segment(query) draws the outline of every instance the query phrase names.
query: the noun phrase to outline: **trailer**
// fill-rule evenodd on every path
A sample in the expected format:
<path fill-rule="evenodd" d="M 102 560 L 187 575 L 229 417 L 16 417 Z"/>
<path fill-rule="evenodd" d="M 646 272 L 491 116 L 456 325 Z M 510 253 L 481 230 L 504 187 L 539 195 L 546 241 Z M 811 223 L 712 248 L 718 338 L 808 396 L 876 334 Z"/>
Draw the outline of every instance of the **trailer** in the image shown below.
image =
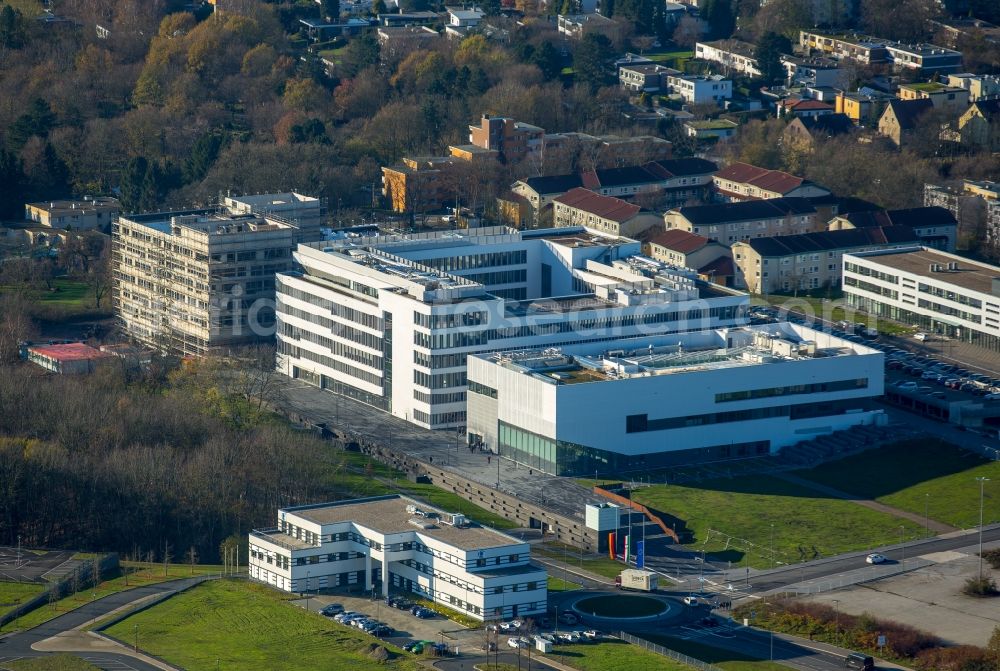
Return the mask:
<path fill-rule="evenodd" d="M 615 578 L 616 588 L 621 589 L 649 592 L 657 590 L 658 576 L 655 572 L 636 569 L 625 569 Z"/>

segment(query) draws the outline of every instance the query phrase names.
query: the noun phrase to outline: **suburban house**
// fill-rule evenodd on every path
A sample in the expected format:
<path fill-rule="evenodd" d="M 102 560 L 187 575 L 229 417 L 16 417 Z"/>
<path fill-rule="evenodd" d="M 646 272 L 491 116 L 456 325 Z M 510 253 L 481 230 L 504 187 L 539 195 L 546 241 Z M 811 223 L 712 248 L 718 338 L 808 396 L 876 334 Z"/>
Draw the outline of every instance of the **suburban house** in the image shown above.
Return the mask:
<path fill-rule="evenodd" d="M 736 162 L 717 172 L 713 180 L 717 199 L 725 201 L 734 201 L 768 199 L 787 197 L 812 197 L 830 195 L 829 190 L 810 181 L 782 171 L 766 169 L 744 163 Z"/>
<path fill-rule="evenodd" d="M 686 75 L 675 72 L 667 75 L 667 83 L 671 93 L 678 95 L 685 102 L 689 104 L 703 104 L 712 103 L 721 104 L 723 100 L 732 99 L 732 81 L 719 75 Z"/>
<path fill-rule="evenodd" d="M 886 49 L 894 68 L 898 70 L 912 70 L 924 76 L 949 73 L 960 71 L 962 64 L 962 56 L 961 52 L 930 44 L 908 44 L 896 42 L 886 42 Z"/>
<path fill-rule="evenodd" d="M 1000 151 L 1000 98 L 974 102 L 965 113 L 958 119 L 958 128 L 962 144 L 971 147 L 979 147 L 992 152 Z"/>
<path fill-rule="evenodd" d="M 678 71 L 655 63 L 643 63 L 639 64 L 622 65 L 618 72 L 619 82 L 623 89 L 633 92 L 641 92 L 656 93 L 667 88 L 667 79 L 669 75 L 678 73 Z"/>
<path fill-rule="evenodd" d="M 448 25 L 453 27 L 474 28 L 478 26 L 485 14 L 483 10 L 474 7 L 470 9 L 451 7 L 445 7 L 448 14 Z"/>
<path fill-rule="evenodd" d="M 679 229 L 667 229 L 648 236 L 644 239 L 644 253 L 655 260 L 696 270 L 709 281 L 726 286 L 731 286 L 733 271 L 732 259 L 729 247 L 703 236 Z"/>
<path fill-rule="evenodd" d="M 970 92 L 964 88 L 948 86 L 939 82 L 930 82 L 903 84 L 899 86 L 898 94 L 901 100 L 912 100 L 927 99 L 931 101 L 935 108 L 958 110 L 965 110 L 969 104 Z"/>
<path fill-rule="evenodd" d="M 722 140 L 730 138 L 736 135 L 738 127 L 736 122 L 726 119 L 708 119 L 704 120 L 697 120 L 687 121 L 683 123 L 684 130 L 686 135 L 700 141 L 717 140 Z"/>
<path fill-rule="evenodd" d="M 847 115 L 837 113 L 813 117 L 796 117 L 788 124 L 783 132 L 783 139 L 787 147 L 796 147 L 811 150 L 815 142 L 850 133 L 855 129 L 853 122 Z"/>
<path fill-rule="evenodd" d="M 734 244 L 732 250 L 737 275 L 736 286 L 755 294 L 766 294 L 783 291 L 804 290 L 838 286 L 841 278 L 842 255 L 848 253 L 913 246 L 917 236 L 908 227 L 890 226 L 885 228 L 865 228 L 807 233 L 799 235 L 757 238 Z"/>
<path fill-rule="evenodd" d="M 742 75 L 752 78 L 762 76 L 756 57 L 756 47 L 750 43 L 735 39 L 725 39 L 709 42 L 696 42 L 695 57 L 704 60 L 719 64 L 728 72 Z"/>
<path fill-rule="evenodd" d="M 977 75 L 969 73 L 962 73 L 958 74 L 948 74 L 946 82 L 948 86 L 965 89 L 969 92 L 969 101 L 974 102 L 1000 96 L 1000 75 Z"/>
<path fill-rule="evenodd" d="M 913 70 L 922 75 L 956 72 L 961 68 L 962 56 L 960 52 L 930 44 L 906 44 L 869 36 L 854 34 L 835 34 L 818 32 L 800 31 L 799 46 L 808 52 L 818 51 L 838 59 L 850 59 L 866 65 L 885 63 L 891 64 L 896 70 Z"/>
<path fill-rule="evenodd" d="M 677 229 L 704 236 L 728 246 L 738 241 L 761 237 L 798 234 L 823 230 L 823 224 L 817 220 L 815 207 L 804 198 L 775 198 L 775 199 L 680 207 L 667 211 L 663 217 L 667 231 Z"/>
<path fill-rule="evenodd" d="M 588 13 L 584 14 L 560 15 L 557 24 L 559 33 L 573 39 L 581 39 L 585 34 L 592 33 L 602 34 L 612 40 L 622 30 L 622 26 L 617 22 L 598 13 Z"/>
<path fill-rule="evenodd" d="M 828 222 L 828 230 L 838 230 L 894 226 L 906 226 L 913 231 L 921 245 L 951 252 L 955 250 L 957 238 L 957 220 L 953 213 L 944 207 L 936 206 L 923 207 L 894 210 L 884 210 L 849 213 L 835 217 Z"/>
<path fill-rule="evenodd" d="M 896 96 L 872 90 L 862 92 L 848 92 L 838 91 L 835 98 L 835 112 L 845 114 L 856 124 L 864 126 L 877 125 L 879 119 L 890 101 L 897 99 Z"/>
<path fill-rule="evenodd" d="M 782 100 L 777 104 L 777 117 L 782 118 L 798 117 L 807 118 L 813 118 L 835 113 L 834 106 L 822 101 L 808 98 L 789 97 Z"/>
<path fill-rule="evenodd" d="M 109 197 L 85 197 L 79 200 L 57 200 L 25 204 L 25 219 L 37 223 L 42 227 L 80 230 L 107 229 L 119 212 L 119 203 L 117 199 Z"/>
<path fill-rule="evenodd" d="M 907 138 L 919 124 L 919 118 L 933 109 L 933 104 L 928 98 L 913 100 L 891 100 L 879 119 L 878 126 L 878 132 L 889 139 L 898 146 L 902 146 Z"/>
<path fill-rule="evenodd" d="M 781 61 L 786 71 L 786 82 L 791 85 L 842 88 L 847 75 L 837 60 L 822 57 L 804 58 L 786 55 L 781 57 Z"/>
<path fill-rule="evenodd" d="M 380 26 L 376 32 L 376 37 L 380 46 L 380 52 L 384 58 L 402 57 L 420 48 L 425 48 L 432 42 L 440 38 L 440 34 L 430 27 L 419 25 L 403 26 Z"/>
<path fill-rule="evenodd" d="M 640 206 L 614 197 L 604 196 L 583 188 L 575 188 L 553 200 L 553 222 L 556 227 L 574 227 L 581 226 L 595 232 L 618 237 L 635 238 L 648 229 L 662 225 L 662 218 L 654 213 L 643 210 Z"/>

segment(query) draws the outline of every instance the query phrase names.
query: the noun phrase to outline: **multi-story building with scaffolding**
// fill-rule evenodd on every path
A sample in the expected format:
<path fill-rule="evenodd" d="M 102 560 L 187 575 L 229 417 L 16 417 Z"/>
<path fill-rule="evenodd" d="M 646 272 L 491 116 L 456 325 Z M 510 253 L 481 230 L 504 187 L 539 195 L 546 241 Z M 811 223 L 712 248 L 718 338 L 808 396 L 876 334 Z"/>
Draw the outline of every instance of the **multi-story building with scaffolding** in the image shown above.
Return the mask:
<path fill-rule="evenodd" d="M 234 214 L 224 209 L 206 209 L 122 216 L 112 225 L 113 301 L 116 317 L 128 336 L 154 348 L 178 354 L 200 356 L 274 337 L 274 294 L 275 274 L 293 268 L 292 251 L 301 231 L 291 224 L 254 214 Z"/>
<path fill-rule="evenodd" d="M 468 364 L 468 433 L 470 440 L 532 469 L 558 475 L 620 474 L 684 464 L 766 455 L 806 439 L 863 424 L 882 424 L 885 415 L 871 403 L 883 393 L 883 353 L 794 323 L 777 323 L 697 331 L 560 348 L 470 356 Z"/>
<path fill-rule="evenodd" d="M 1000 257 L 1000 183 L 987 180 L 963 180 L 958 186 L 950 186 L 925 184 L 924 193 L 924 206 L 940 206 L 952 213 L 959 225 L 959 232 L 985 241 L 986 245 L 984 252 L 995 258 Z"/>
<path fill-rule="evenodd" d="M 748 296 L 698 279 L 696 272 L 640 257 L 641 243 L 630 239 L 603 237 L 577 227 L 525 232 L 503 226 L 422 234 L 348 238 L 341 241 L 300 245 L 294 255 L 302 270 L 277 275 L 278 369 L 287 375 L 354 398 L 427 428 L 463 427 L 466 422 L 466 360 L 469 354 L 577 344 L 701 329 L 736 326 L 747 322 Z"/>

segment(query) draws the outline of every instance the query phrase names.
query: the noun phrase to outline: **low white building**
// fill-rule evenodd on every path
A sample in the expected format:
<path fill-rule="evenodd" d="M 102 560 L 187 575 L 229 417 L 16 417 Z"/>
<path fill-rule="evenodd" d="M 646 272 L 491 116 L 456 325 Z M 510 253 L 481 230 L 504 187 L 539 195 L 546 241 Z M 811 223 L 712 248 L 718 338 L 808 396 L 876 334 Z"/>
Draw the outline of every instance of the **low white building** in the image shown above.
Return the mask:
<path fill-rule="evenodd" d="M 732 82 L 720 75 L 693 75 L 673 74 L 667 76 L 667 82 L 671 92 L 680 96 L 685 102 L 690 104 L 719 103 L 732 97 Z"/>
<path fill-rule="evenodd" d="M 848 254 L 843 255 L 843 290 L 846 303 L 870 314 L 917 326 L 923 330 L 970 342 L 1000 352 L 1000 268 L 936 249 L 916 247 Z"/>
<path fill-rule="evenodd" d="M 735 39 L 726 39 L 709 42 L 697 42 L 695 49 L 696 58 L 716 63 L 724 68 L 728 73 L 742 75 L 753 78 L 762 76 L 755 54 L 756 50 L 755 45 Z"/>
<path fill-rule="evenodd" d="M 883 393 L 883 353 L 823 332 L 788 323 L 696 331 L 664 337 L 618 340 L 595 345 L 469 357 L 469 434 L 486 447 L 529 467 L 557 475 L 620 474 L 690 463 L 766 455 L 808 439 L 857 425 L 880 423 L 884 414 L 870 403 Z"/>
<path fill-rule="evenodd" d="M 547 605 L 547 575 L 545 569 L 530 562 L 530 544 L 497 531 L 468 522 L 463 515 L 448 513 L 404 496 L 391 495 L 279 509 L 277 527 L 249 532 L 249 577 L 287 592 L 311 592 L 361 584 L 366 591 L 386 596 L 393 589 L 422 596 L 479 620 L 531 616 L 545 613 Z"/>

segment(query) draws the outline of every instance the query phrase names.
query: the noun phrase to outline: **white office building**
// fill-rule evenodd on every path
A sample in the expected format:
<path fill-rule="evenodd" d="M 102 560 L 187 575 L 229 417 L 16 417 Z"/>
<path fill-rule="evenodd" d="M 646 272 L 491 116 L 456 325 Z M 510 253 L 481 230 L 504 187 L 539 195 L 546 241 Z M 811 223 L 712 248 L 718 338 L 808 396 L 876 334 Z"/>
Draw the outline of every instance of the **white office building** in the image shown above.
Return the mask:
<path fill-rule="evenodd" d="M 913 325 L 928 332 L 962 340 L 995 350 L 1000 350 L 1000 267 L 978 262 L 953 254 L 925 247 L 911 247 L 843 255 L 843 290 L 846 303 L 870 314 Z"/>
<path fill-rule="evenodd" d="M 497 531 L 470 523 L 461 514 L 450 514 L 407 497 L 392 495 L 286 508 L 278 511 L 278 527 L 252 531 L 249 535 L 249 577 L 287 592 L 311 592 L 361 584 L 366 591 L 386 596 L 392 588 L 422 596 L 481 620 L 545 614 L 547 602 L 547 575 L 545 569 L 530 562 L 530 544 Z"/>
<path fill-rule="evenodd" d="M 468 435 L 478 442 L 525 466 L 558 475 L 621 474 L 681 464 L 765 455 L 796 443 L 857 425 L 882 423 L 883 414 L 869 403 L 883 393 L 884 356 L 880 351 L 789 322 L 609 342 L 600 347 L 589 346 L 473 356 L 469 360 Z"/>
<path fill-rule="evenodd" d="M 698 279 L 696 273 L 639 256 L 641 243 L 630 239 L 604 237 L 579 227 L 529 231 L 490 227 L 477 229 L 398 236 L 355 237 L 333 242 L 299 245 L 295 256 L 303 271 L 279 274 L 277 285 L 277 369 L 287 375 L 367 403 L 426 428 L 463 427 L 466 422 L 466 358 L 469 354 L 599 342 L 629 337 L 733 326 L 747 322 L 748 296 Z"/>

